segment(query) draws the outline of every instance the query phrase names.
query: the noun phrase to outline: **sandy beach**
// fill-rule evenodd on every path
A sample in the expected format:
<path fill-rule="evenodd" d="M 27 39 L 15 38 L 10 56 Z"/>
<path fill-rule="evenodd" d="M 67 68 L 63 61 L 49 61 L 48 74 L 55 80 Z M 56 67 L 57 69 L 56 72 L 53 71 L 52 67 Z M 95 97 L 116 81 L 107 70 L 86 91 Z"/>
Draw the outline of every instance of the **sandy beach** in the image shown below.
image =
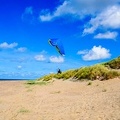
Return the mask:
<path fill-rule="evenodd" d="M 27 82 L 25 81 L 0 81 L 0 120 L 120 120 L 120 78 L 115 78 L 117 79 L 113 79 L 104 81 L 90 81 L 76 82 L 68 81 L 56 80 L 52 83 L 50 83 L 46 85 L 30 85 L 24 84 Z"/>

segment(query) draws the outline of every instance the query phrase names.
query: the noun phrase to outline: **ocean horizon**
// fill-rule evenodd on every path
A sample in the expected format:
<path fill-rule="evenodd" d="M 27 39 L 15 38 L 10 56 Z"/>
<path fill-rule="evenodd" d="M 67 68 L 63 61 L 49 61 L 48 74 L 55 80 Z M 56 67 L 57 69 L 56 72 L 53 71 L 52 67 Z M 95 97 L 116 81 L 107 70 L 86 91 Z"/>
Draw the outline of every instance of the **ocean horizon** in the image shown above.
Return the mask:
<path fill-rule="evenodd" d="M 21 81 L 32 80 L 36 80 L 34 79 L 0 79 L 0 81 Z"/>

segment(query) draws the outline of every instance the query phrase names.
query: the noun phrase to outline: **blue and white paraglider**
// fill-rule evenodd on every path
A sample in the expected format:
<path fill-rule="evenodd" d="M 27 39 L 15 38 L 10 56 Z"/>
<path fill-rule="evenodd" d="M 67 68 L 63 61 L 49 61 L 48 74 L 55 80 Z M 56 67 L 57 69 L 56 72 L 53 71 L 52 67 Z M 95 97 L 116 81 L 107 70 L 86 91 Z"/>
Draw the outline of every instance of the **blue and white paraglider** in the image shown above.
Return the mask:
<path fill-rule="evenodd" d="M 64 48 L 62 42 L 58 39 L 49 39 L 48 41 L 50 45 L 54 46 L 59 53 L 60 55 L 64 56 L 65 55 Z"/>

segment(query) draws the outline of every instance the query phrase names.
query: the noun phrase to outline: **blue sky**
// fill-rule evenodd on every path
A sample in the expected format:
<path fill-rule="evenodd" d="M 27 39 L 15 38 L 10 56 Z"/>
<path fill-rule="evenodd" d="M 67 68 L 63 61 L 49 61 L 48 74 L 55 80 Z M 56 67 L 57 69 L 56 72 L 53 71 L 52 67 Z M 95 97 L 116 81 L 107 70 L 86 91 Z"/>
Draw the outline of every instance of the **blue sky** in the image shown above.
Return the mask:
<path fill-rule="evenodd" d="M 25 79 L 27 78 L 34 79 L 38 78 L 43 75 L 50 73 L 56 73 L 57 69 L 59 68 L 63 71 L 70 69 L 79 68 L 83 66 L 93 65 L 94 64 L 107 61 L 119 56 L 120 54 L 120 34 L 119 36 L 120 28 L 120 0 L 73 0 L 12 0 L 0 0 L 0 78 L 8 79 L 6 78 L 14 79 Z M 63 58 L 54 48 L 48 44 L 48 38 L 57 38 L 61 40 L 63 44 L 65 51 L 65 55 Z"/>

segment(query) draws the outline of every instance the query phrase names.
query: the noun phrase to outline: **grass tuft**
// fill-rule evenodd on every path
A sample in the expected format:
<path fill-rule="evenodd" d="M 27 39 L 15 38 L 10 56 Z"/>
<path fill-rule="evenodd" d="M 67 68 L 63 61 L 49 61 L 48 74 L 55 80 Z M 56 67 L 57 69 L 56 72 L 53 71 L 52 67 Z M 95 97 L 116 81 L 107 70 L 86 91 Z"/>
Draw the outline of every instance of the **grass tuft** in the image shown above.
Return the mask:
<path fill-rule="evenodd" d="M 90 82 L 86 85 L 92 85 L 92 82 Z"/>
<path fill-rule="evenodd" d="M 25 84 L 32 85 L 47 85 L 49 83 L 45 81 L 41 81 L 31 80 L 32 81 L 27 81 L 27 83 Z"/>
<path fill-rule="evenodd" d="M 29 113 L 30 111 L 28 109 L 22 108 L 19 110 L 19 113 L 24 113 L 22 114 L 26 113 Z"/>

